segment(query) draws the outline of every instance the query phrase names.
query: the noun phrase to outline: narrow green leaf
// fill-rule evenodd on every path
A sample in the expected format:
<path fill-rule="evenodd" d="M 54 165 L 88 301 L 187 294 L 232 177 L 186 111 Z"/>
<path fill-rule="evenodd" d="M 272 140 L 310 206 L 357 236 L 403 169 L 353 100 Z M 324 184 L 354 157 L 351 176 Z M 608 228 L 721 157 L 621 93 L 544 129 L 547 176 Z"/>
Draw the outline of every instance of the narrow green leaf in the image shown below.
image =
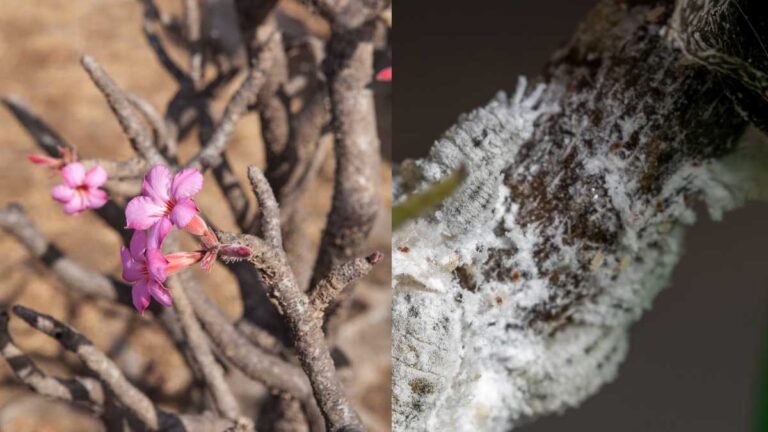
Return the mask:
<path fill-rule="evenodd" d="M 407 221 L 418 217 L 434 209 L 447 198 L 461 185 L 467 174 L 466 169 L 462 166 L 443 180 L 430 186 L 422 192 L 410 195 L 401 203 L 393 207 L 392 214 L 392 226 L 394 230 L 403 223 Z"/>

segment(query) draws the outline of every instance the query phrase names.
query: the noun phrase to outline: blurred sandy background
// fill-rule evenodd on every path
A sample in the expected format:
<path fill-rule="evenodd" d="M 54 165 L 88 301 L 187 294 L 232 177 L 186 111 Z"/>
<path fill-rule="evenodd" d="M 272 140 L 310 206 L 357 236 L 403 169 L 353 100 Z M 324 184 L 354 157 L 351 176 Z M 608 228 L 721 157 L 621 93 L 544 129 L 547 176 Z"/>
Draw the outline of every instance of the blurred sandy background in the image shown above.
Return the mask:
<path fill-rule="evenodd" d="M 724 222 L 714 224 L 700 211 L 700 222 L 686 234 L 686 253 L 673 276 L 672 284 L 655 299 L 654 306 L 632 330 L 629 356 L 621 368 L 618 379 L 580 407 L 558 416 L 543 419 L 519 430 L 526 432 L 596 431 L 649 432 L 739 432 L 752 430 L 752 414 L 760 379 L 768 359 L 762 356 L 768 321 L 768 203 L 758 203 L 726 215 Z M 397 25 L 394 39 L 397 85 L 394 110 L 395 132 L 394 160 L 425 155 L 432 142 L 454 123 L 458 115 L 488 102 L 498 90 L 514 91 L 518 75 L 536 76 L 555 49 L 572 35 L 577 24 L 597 0 L 479 0 L 468 3 L 422 0 L 397 3 Z"/>
<path fill-rule="evenodd" d="M 161 110 L 176 89 L 175 83 L 158 65 L 140 31 L 142 7 L 137 0 L 0 0 L 0 96 L 19 95 L 67 140 L 76 146 L 83 157 L 126 158 L 131 155 L 130 147 L 112 113 L 79 64 L 79 55 L 86 53 L 94 57 L 123 88 L 143 96 Z M 165 405 L 182 411 L 189 379 L 182 360 L 154 324 L 129 310 L 104 303 L 76 300 L 39 265 L 11 237 L 0 231 L 0 306 L 18 303 L 41 310 L 77 327 L 127 369 L 128 376 L 146 381 L 145 391 Z M 69 255 L 90 268 L 119 276 L 119 237 L 91 213 L 67 218 L 48 196 L 56 180 L 46 170 L 26 163 L 25 155 L 36 150 L 33 142 L 5 109 L 0 109 L 0 206 L 13 201 L 21 203 L 40 229 Z M 340 334 L 339 344 L 355 367 L 341 371 L 357 407 L 373 432 L 389 430 L 390 402 L 390 331 L 389 258 L 356 287 L 353 318 Z M 5 363 L 0 360 L 0 431 L 91 431 L 98 426 L 93 420 L 65 405 L 40 399 L 18 384 Z M 65 375 L 80 371 L 77 359 L 59 349 L 53 341 L 12 318 L 11 331 L 17 343 L 49 373 Z M 230 147 L 235 169 L 244 182 L 246 164 L 263 164 L 257 116 L 251 114 L 240 122 Z M 211 295 L 233 319 L 239 316 L 241 307 L 236 283 L 219 264 L 210 274 L 199 273 Z M 309 216 L 316 245 L 330 200 L 333 164 L 330 158 L 303 209 Z M 382 167 L 382 210 L 369 245 L 389 257 L 390 237 L 389 231 L 390 169 L 386 162 Z M 204 213 L 224 229 L 235 228 L 210 174 L 197 202 Z M 166 12 L 176 11 L 180 1 L 162 0 L 157 3 Z M 196 148 L 190 142 L 179 149 L 184 157 Z M 283 2 L 288 12 L 297 10 L 291 2 Z M 187 60 L 179 55 L 181 65 Z"/>

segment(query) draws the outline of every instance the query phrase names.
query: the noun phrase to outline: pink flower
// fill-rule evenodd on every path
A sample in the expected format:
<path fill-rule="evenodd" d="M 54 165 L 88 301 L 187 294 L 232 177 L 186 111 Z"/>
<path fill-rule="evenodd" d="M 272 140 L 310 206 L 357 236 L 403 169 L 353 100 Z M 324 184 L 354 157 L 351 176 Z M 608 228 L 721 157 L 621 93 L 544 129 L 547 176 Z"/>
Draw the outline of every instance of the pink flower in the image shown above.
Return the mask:
<path fill-rule="evenodd" d="M 122 278 L 132 284 L 132 293 L 133 303 L 138 312 L 143 312 L 149 305 L 152 298 L 167 307 L 172 306 L 172 298 L 169 290 L 163 285 L 169 275 L 178 272 L 184 268 L 200 261 L 205 256 L 205 251 L 180 252 L 164 256 L 160 249 L 154 248 L 149 244 L 146 231 L 135 231 L 130 243 L 129 248 L 121 247 L 121 259 L 123 267 Z"/>
<path fill-rule="evenodd" d="M 392 66 L 385 68 L 380 71 L 376 74 L 376 79 L 377 81 L 388 82 L 392 81 Z"/>
<path fill-rule="evenodd" d="M 133 285 L 132 292 L 133 304 L 138 311 L 143 312 L 148 306 L 150 302 L 150 297 L 154 297 L 158 302 L 166 306 L 172 306 L 172 299 L 170 293 L 163 285 L 167 277 L 167 269 L 168 261 L 159 249 L 147 249 L 147 239 L 145 231 L 135 231 L 128 248 L 122 247 L 120 251 L 123 268 L 122 278 Z"/>
<path fill-rule="evenodd" d="M 98 189 L 107 181 L 107 174 L 105 170 L 99 166 L 95 166 L 86 172 L 82 164 L 74 162 L 66 165 L 60 170 L 62 177 L 62 183 L 56 186 L 52 190 L 52 198 L 59 202 L 64 203 L 63 211 L 67 214 L 77 214 L 88 209 L 94 209 L 102 207 L 108 201 L 108 195 L 104 190 Z"/>
<path fill-rule="evenodd" d="M 189 225 L 195 231 L 199 231 L 205 224 L 197 214 L 198 209 L 192 197 L 202 189 L 203 175 L 197 169 L 185 169 L 172 176 L 168 168 L 162 165 L 156 165 L 149 171 L 144 180 L 141 195 L 134 198 L 127 204 L 126 211 L 127 227 L 139 230 L 151 229 L 150 236 L 152 242 L 159 245 L 167 234 L 173 225 L 183 229 Z"/>

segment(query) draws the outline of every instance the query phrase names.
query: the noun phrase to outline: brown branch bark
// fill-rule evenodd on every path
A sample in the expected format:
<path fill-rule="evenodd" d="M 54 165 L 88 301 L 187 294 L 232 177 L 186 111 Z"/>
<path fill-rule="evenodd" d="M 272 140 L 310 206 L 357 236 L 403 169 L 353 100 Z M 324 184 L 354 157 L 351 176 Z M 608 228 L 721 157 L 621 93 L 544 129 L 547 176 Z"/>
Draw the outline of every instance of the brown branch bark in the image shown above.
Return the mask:
<path fill-rule="evenodd" d="M 185 166 L 204 170 L 216 166 L 221 162 L 222 155 L 239 119 L 246 113 L 248 106 L 254 102 L 255 98 L 266 79 L 266 75 L 271 65 L 271 59 L 268 51 L 263 50 L 255 63 L 251 65 L 246 78 L 227 104 L 221 119 L 211 137 L 197 154 Z"/>
<path fill-rule="evenodd" d="M 237 427 L 242 428 L 241 424 L 208 415 L 182 416 L 159 410 L 148 397 L 129 382 L 115 364 L 102 352 L 96 348 L 88 338 L 71 327 L 51 317 L 17 304 L 13 309 L 14 313 L 25 321 L 31 326 L 55 339 L 65 349 L 76 354 L 88 371 L 96 375 L 114 397 L 151 430 L 176 431 L 194 431 L 221 430 Z M 31 375 L 27 375 L 27 379 L 34 379 L 37 384 L 53 385 L 50 378 L 33 371 Z M 93 387 L 88 390 L 92 404 L 99 401 L 98 393 L 105 395 L 104 390 Z M 69 395 L 67 391 L 57 393 L 62 389 L 58 388 L 53 396 L 68 400 Z M 6 330 L 6 350 L 13 352 L 12 343 Z M 7 324 L 7 311 L 0 314 L 0 324 Z M 26 368 L 19 372 L 29 372 Z M 89 386 L 95 381 L 88 381 Z M 52 390 L 53 386 L 45 389 Z"/>
<path fill-rule="evenodd" d="M 214 357 L 209 341 L 202 329 L 201 324 L 197 319 L 191 302 L 188 297 L 184 286 L 180 283 L 178 274 L 168 277 L 167 285 L 172 294 L 174 301 L 173 306 L 176 311 L 189 347 L 192 354 L 205 382 L 213 397 L 218 412 L 225 418 L 236 421 L 240 418 L 240 410 L 236 399 L 225 379 L 223 370 Z M 174 233 L 165 239 L 165 243 L 173 250 L 178 250 L 178 243 L 174 237 Z"/>
<path fill-rule="evenodd" d="M 37 393 L 45 396 L 70 402 L 81 403 L 97 414 L 101 414 L 105 398 L 101 383 L 97 380 L 89 377 L 76 376 L 72 378 L 66 378 L 50 377 L 40 370 L 31 358 L 23 353 L 15 344 L 9 332 L 8 323 L 10 318 L 7 311 L 1 311 L 0 316 L 0 353 L 5 359 L 15 375 L 25 384 Z"/>
<path fill-rule="evenodd" d="M 189 299 L 199 320 L 206 332 L 228 360 L 246 375 L 253 379 L 264 383 L 269 387 L 289 394 L 298 399 L 303 400 L 311 395 L 311 389 L 305 375 L 301 369 L 279 358 L 256 347 L 238 331 L 219 308 L 207 297 L 198 283 L 188 278 L 185 271 L 177 276 L 182 280 Z"/>
<path fill-rule="evenodd" d="M 373 40 L 374 22 L 367 22 L 350 30 L 335 28 L 327 48 L 326 75 L 329 82 L 335 140 L 336 172 L 332 205 L 321 243 L 311 282 L 313 286 L 329 272 L 331 268 L 360 255 L 374 222 L 378 209 L 377 183 L 380 176 L 380 156 L 373 96 L 368 86 L 373 75 Z M 359 3 L 349 3 L 362 8 Z"/>
<path fill-rule="evenodd" d="M 324 416 L 328 430 L 337 431 L 345 427 L 352 427 L 363 429 L 360 419 L 352 406 L 345 396 L 337 375 L 328 349 L 325 344 L 319 320 L 315 319 L 306 296 L 296 283 L 295 279 L 282 250 L 254 236 L 222 233 L 220 237 L 223 243 L 244 244 L 254 252 L 249 260 L 260 271 L 272 297 L 281 308 L 292 334 L 296 353 L 311 383 L 315 398 Z M 257 199 L 263 207 L 270 208 L 276 201 L 270 189 L 266 195 L 258 195 Z M 258 183 L 267 181 L 256 167 L 249 167 L 249 178 L 260 178 Z M 254 190 L 262 191 L 255 183 Z M 278 221 L 270 222 L 279 224 L 279 214 Z"/>
<path fill-rule="evenodd" d="M 379 252 L 375 252 L 365 258 L 358 258 L 332 269 L 328 275 L 324 278 L 308 292 L 310 306 L 313 308 L 318 319 L 322 320 L 322 316 L 326 309 L 339 295 L 347 286 L 355 281 L 364 277 L 372 270 L 373 266 L 380 262 L 384 255 Z"/>
<path fill-rule="evenodd" d="M 80 59 L 82 65 L 96 85 L 105 97 L 110 107 L 117 118 L 124 132 L 129 139 L 135 151 L 145 159 L 151 165 L 164 163 L 164 158 L 152 141 L 151 137 L 125 93 L 92 57 L 84 56 Z"/>
<path fill-rule="evenodd" d="M 202 38 L 202 13 L 201 15 L 199 0 L 184 0 L 183 7 L 185 30 L 189 53 L 189 75 L 193 84 L 197 89 L 202 85 L 204 69 L 201 36 Z"/>
<path fill-rule="evenodd" d="M 158 60 L 165 70 L 179 83 L 186 82 L 190 80 L 189 76 L 172 58 L 162 42 L 157 30 L 163 26 L 160 20 L 160 12 L 153 0 L 143 0 L 144 6 L 144 14 L 142 22 L 142 30 L 146 39 Z"/>

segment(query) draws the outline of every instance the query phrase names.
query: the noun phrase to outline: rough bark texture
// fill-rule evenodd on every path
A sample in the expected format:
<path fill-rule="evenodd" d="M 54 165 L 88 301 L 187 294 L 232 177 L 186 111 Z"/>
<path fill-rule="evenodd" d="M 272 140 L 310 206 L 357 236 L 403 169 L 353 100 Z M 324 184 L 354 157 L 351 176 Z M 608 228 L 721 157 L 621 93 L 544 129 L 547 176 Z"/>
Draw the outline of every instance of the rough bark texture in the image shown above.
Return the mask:
<path fill-rule="evenodd" d="M 758 176 L 768 160 L 764 143 L 738 144 L 749 119 L 766 100 L 753 81 L 743 79 L 743 64 L 759 40 L 745 36 L 752 27 L 764 29 L 765 18 L 756 2 L 730 1 L 714 6 L 704 1 L 625 1 L 602 1 L 586 19 L 571 42 L 554 56 L 540 85 L 529 91 L 523 79 L 512 99 L 502 93 L 488 105 L 465 116 L 438 141 L 427 158 L 402 166 L 398 194 L 415 191 L 465 165 L 470 173 L 463 186 L 432 215 L 407 225 L 394 235 L 393 282 L 393 430 L 507 430 L 536 417 L 576 405 L 614 377 L 627 348 L 627 330 L 665 285 L 680 254 L 683 227 L 696 219 L 691 207 L 697 200 L 705 200 L 714 218 L 754 194 Z M 682 49 L 690 34 L 719 55 L 701 59 L 701 44 Z M 749 23 L 728 8 L 740 8 L 762 24 Z M 751 104 L 739 103 L 738 94 L 746 94 Z M 764 67 L 767 56 L 751 64 Z"/>
<path fill-rule="evenodd" d="M 330 269 L 360 255 L 375 220 L 378 207 L 376 188 L 380 178 L 378 168 L 380 164 L 379 141 L 377 134 L 373 95 L 368 87 L 373 73 L 373 22 L 351 31 L 334 33 L 329 43 L 326 70 L 328 76 L 336 140 L 334 145 L 336 162 L 336 172 L 333 199 L 327 225 L 324 231 L 311 283 L 313 285 L 326 276 Z"/>

